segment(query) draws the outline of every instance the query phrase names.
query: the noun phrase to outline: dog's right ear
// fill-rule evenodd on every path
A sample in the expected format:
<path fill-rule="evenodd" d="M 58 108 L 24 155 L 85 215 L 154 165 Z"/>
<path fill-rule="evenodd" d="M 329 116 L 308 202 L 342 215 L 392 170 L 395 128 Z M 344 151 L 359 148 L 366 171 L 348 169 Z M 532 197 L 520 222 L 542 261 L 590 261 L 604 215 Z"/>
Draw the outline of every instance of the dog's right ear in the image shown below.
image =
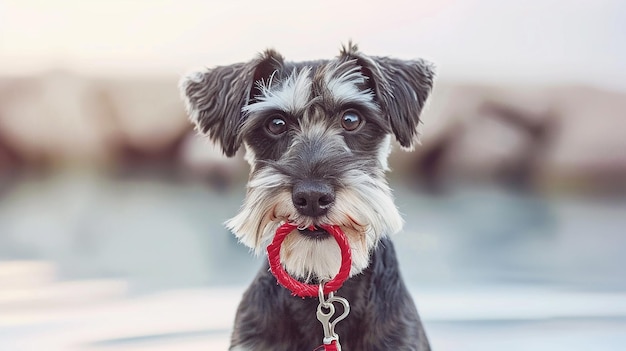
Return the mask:
<path fill-rule="evenodd" d="M 244 117 L 241 109 L 251 102 L 259 93 L 256 82 L 269 79 L 275 71 L 279 70 L 283 63 L 283 57 L 275 51 L 267 50 L 256 59 L 246 63 L 239 63 L 191 73 L 184 77 L 180 82 L 179 86 L 189 117 L 201 133 L 208 136 L 212 141 L 220 144 L 225 155 L 229 157 L 234 156 L 242 142 L 238 132 Z"/>

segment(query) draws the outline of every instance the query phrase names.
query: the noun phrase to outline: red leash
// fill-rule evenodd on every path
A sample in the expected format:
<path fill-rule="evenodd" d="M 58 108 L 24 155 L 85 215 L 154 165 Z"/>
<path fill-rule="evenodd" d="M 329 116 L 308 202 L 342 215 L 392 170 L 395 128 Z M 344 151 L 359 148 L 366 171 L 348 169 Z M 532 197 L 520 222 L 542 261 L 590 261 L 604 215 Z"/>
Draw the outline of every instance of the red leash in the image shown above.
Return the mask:
<path fill-rule="evenodd" d="M 280 261 L 280 249 L 285 238 L 297 228 L 295 224 L 285 223 L 278 228 L 272 242 L 267 248 L 268 258 L 271 272 L 282 286 L 290 290 L 294 296 L 305 297 L 313 297 L 318 296 L 318 285 L 306 284 L 298 281 L 289 275 L 285 270 Z M 337 226 L 322 226 L 322 228 L 332 235 L 335 239 L 340 247 L 342 258 L 341 265 L 338 274 L 330 281 L 324 285 L 324 295 L 338 290 L 349 276 L 351 268 L 351 251 L 346 237 L 342 230 Z"/>
<path fill-rule="evenodd" d="M 291 291 L 292 295 L 304 298 L 318 296 L 320 299 L 320 306 L 318 306 L 318 319 L 323 323 L 325 336 L 323 344 L 315 350 L 334 351 L 341 351 L 341 347 L 338 341 L 339 336 L 334 331 L 334 327 L 336 323 L 345 318 L 349 311 L 349 305 L 346 299 L 337 297 L 333 297 L 333 293 L 338 290 L 349 276 L 351 268 L 351 252 L 349 244 L 345 235 L 341 229 L 337 226 L 322 226 L 322 228 L 332 235 L 335 239 L 340 247 L 342 259 L 340 268 L 338 274 L 330 281 L 322 286 L 302 283 L 290 276 L 283 267 L 280 261 L 280 250 L 283 242 L 287 236 L 297 229 L 297 225 L 286 223 L 278 228 L 272 242 L 267 248 L 268 258 L 271 272 L 276 278 L 279 284 Z M 332 322 L 330 320 L 335 310 L 332 302 L 339 302 L 343 304 L 345 312 Z M 320 315 L 322 305 L 326 308 L 331 308 L 332 313 Z M 324 299 L 324 295 L 329 295 L 329 299 Z"/>

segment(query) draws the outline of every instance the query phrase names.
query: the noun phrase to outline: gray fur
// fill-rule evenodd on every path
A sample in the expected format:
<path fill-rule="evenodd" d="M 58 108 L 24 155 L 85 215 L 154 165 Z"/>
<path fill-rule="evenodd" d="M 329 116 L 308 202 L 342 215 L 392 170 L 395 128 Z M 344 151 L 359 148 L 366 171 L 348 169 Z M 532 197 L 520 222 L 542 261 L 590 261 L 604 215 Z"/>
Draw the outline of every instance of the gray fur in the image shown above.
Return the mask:
<path fill-rule="evenodd" d="M 432 66 L 423 60 L 408 61 L 363 55 L 350 43 L 336 59 L 296 63 L 285 62 L 280 54 L 270 50 L 251 62 L 219 67 L 189 76 L 180 83 L 190 116 L 199 130 L 221 145 L 226 156 L 233 156 L 241 144 L 245 144 L 252 167 L 246 198 L 240 212 L 226 224 L 243 243 L 261 253 L 277 229 L 284 221 L 303 227 L 337 225 L 346 233 L 353 257 L 350 278 L 337 293 L 350 301 L 352 312 L 337 328 L 344 351 L 408 350 L 419 351 L 430 350 L 427 338 L 412 300 L 401 278 L 393 245 L 387 236 L 400 230 L 402 221 L 384 176 L 391 134 L 406 148 L 412 147 L 417 139 L 419 116 L 433 84 Z M 312 350 L 322 343 L 322 330 L 315 316 L 317 300 L 294 297 L 277 283 L 265 265 L 253 281 L 240 304 L 232 337 L 231 350 L 274 351 Z M 314 283 L 330 278 L 337 272 L 341 258 L 333 239 L 318 230 L 313 238 L 305 231 L 295 231 L 287 237 L 281 251 L 282 262 L 288 272 L 302 281 Z M 332 201 L 323 212 L 305 212 L 306 206 L 297 206 L 291 191 L 303 183 L 316 184 L 315 189 L 330 189 Z M 342 119 L 356 116 L 361 120 L 357 128 L 342 128 Z M 271 132 L 267 125 L 278 118 L 286 127 L 278 132 Z"/>

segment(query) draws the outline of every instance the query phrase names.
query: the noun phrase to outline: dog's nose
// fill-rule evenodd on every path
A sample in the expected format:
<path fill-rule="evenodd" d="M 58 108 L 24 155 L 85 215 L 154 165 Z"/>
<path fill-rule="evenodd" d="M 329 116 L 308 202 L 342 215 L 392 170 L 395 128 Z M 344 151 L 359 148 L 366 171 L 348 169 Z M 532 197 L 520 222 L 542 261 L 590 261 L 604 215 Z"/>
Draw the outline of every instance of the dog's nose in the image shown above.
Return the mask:
<path fill-rule="evenodd" d="M 309 180 L 306 180 L 295 183 L 292 192 L 292 202 L 300 214 L 312 217 L 318 217 L 327 213 L 335 199 L 335 192 L 331 185 L 323 181 Z"/>

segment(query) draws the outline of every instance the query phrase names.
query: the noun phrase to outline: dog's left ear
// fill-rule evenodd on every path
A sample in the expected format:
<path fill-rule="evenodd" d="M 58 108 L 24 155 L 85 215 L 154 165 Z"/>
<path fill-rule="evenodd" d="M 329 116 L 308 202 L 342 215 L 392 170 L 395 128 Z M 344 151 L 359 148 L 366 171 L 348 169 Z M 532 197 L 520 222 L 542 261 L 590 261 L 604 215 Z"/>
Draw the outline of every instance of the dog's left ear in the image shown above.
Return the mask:
<path fill-rule="evenodd" d="M 256 59 L 249 62 L 217 67 L 210 69 L 189 74 L 180 81 L 179 87 L 190 118 L 195 124 L 198 130 L 220 145 L 225 155 L 229 157 L 234 156 L 242 142 L 239 132 L 244 116 L 241 110 L 259 94 L 257 82 L 271 78 L 272 74 L 283 65 L 283 57 L 275 51 L 267 50 Z"/>
<path fill-rule="evenodd" d="M 374 57 L 361 54 L 356 46 L 351 43 L 343 49 L 339 57 L 349 60 L 354 59 L 361 68 L 363 74 L 369 78 L 368 82 L 369 86 L 373 91 L 376 99 L 387 118 L 398 141 L 402 147 L 410 149 L 418 142 L 418 132 L 417 127 L 420 120 L 420 115 L 433 86 L 434 72 L 434 65 L 423 59 L 411 60 L 403 60 L 384 57 Z"/>

